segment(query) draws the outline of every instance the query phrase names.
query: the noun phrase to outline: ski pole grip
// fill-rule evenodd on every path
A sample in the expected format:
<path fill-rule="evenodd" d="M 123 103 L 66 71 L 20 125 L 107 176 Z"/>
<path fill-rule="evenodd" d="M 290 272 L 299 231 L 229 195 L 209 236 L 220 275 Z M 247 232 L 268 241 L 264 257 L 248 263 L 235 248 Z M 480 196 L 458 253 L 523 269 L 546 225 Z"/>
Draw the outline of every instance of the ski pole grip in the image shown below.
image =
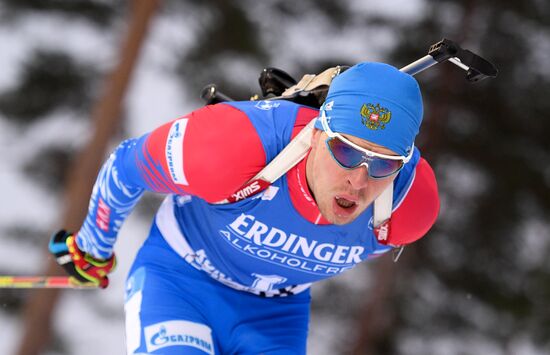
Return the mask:
<path fill-rule="evenodd" d="M 430 47 L 428 53 L 433 59 L 439 63 L 446 61 L 452 58 L 458 59 L 459 63 L 454 63 L 467 70 L 466 79 L 471 82 L 475 82 L 489 77 L 493 78 L 497 76 L 498 72 L 497 68 L 491 63 L 480 56 L 468 50 L 462 48 L 455 42 L 444 38 Z"/>
<path fill-rule="evenodd" d="M 466 76 L 467 80 L 471 82 L 475 82 L 489 77 L 493 78 L 497 76 L 498 72 L 497 68 L 491 63 L 483 58 L 468 50 L 463 50 L 459 59 L 465 64 L 469 67 Z"/>
<path fill-rule="evenodd" d="M 430 46 L 428 53 L 431 57 L 439 63 L 443 62 L 453 57 L 457 56 L 460 47 L 454 42 L 447 39 L 442 39 L 442 40 Z"/>

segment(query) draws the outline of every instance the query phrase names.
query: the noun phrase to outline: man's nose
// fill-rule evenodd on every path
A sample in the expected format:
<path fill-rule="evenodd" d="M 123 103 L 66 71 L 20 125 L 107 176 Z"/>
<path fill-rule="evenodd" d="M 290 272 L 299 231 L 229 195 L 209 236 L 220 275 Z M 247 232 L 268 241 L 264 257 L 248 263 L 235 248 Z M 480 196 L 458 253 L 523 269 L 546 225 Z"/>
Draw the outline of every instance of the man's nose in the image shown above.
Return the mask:
<path fill-rule="evenodd" d="M 348 169 L 348 173 L 347 177 L 348 181 L 353 188 L 358 190 L 363 188 L 367 186 L 369 178 L 368 177 L 368 169 L 366 165 L 362 165 L 357 168 L 349 170 Z"/>

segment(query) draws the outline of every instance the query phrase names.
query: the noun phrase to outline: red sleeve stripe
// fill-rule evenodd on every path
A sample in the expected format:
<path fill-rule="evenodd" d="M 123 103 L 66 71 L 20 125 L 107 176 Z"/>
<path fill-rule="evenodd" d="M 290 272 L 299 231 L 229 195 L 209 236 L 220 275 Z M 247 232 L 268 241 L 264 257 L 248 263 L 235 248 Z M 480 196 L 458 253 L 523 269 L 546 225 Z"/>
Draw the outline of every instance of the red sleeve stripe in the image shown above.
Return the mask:
<path fill-rule="evenodd" d="M 167 177 L 166 177 L 164 172 L 157 162 L 156 165 L 154 159 L 150 154 L 144 146 L 142 149 L 142 160 L 138 160 L 139 162 L 140 170 L 144 173 L 143 176 L 147 181 L 148 185 L 156 192 L 173 193 L 183 193 L 184 191 L 176 185 Z"/>

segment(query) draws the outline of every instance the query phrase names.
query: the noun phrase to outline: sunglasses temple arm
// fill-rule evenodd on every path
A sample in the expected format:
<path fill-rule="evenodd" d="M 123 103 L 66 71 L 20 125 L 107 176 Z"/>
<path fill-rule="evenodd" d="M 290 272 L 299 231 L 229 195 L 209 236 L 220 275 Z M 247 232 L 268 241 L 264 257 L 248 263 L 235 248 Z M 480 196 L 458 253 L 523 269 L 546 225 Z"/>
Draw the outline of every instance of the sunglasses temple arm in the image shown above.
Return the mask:
<path fill-rule="evenodd" d="M 471 82 L 479 81 L 489 77 L 493 78 L 497 76 L 498 72 L 497 68 L 490 62 L 476 54 L 468 50 L 462 48 L 456 43 L 447 39 L 443 39 L 430 47 L 427 55 L 400 69 L 401 71 L 411 75 L 415 75 L 436 64 L 448 61 L 466 71 L 466 79 Z"/>

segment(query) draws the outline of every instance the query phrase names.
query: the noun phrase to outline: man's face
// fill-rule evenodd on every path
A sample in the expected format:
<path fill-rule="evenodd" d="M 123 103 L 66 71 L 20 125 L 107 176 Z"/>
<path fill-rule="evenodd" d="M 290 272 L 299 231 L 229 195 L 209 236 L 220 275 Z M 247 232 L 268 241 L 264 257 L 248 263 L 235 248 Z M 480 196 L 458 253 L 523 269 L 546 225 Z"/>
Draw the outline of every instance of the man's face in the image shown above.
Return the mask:
<path fill-rule="evenodd" d="M 331 155 L 325 143 L 327 136 L 323 131 L 315 129 L 312 138 L 311 150 L 306 165 L 306 174 L 309 187 L 313 194 L 322 215 L 330 222 L 338 225 L 350 223 L 366 209 L 383 191 L 395 178 L 397 174 L 383 179 L 369 179 L 365 165 L 355 169 L 349 170 L 340 167 Z M 355 144 L 374 152 L 389 155 L 397 155 L 396 153 L 388 149 L 365 140 L 349 135 L 343 135 Z"/>

